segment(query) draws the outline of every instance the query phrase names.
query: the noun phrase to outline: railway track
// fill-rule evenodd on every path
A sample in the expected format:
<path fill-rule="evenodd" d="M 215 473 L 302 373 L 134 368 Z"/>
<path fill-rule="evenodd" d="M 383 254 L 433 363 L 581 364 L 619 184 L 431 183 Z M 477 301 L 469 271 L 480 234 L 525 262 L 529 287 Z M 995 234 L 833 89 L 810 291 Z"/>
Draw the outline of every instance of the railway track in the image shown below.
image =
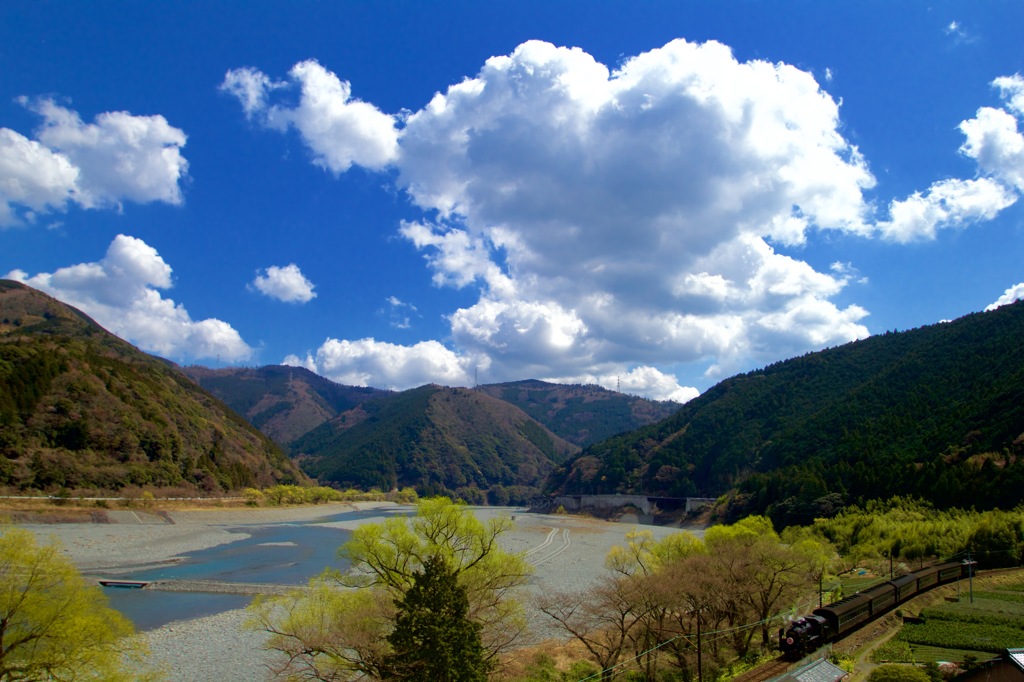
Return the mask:
<path fill-rule="evenodd" d="M 733 679 L 733 682 L 765 682 L 785 674 L 792 663 L 780 656 L 744 673 Z"/>

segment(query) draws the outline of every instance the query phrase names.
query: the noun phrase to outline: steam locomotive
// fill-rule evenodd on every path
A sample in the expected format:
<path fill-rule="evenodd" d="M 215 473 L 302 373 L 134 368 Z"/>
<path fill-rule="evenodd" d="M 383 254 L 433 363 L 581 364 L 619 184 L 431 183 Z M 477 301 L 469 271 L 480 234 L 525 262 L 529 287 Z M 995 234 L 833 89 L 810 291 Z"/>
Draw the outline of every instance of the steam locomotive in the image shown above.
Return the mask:
<path fill-rule="evenodd" d="M 968 575 L 969 565 L 957 562 L 929 567 L 873 587 L 821 608 L 790 623 L 788 628 L 779 629 L 780 649 L 785 655 L 797 658 L 828 643 L 836 641 L 862 625 L 918 594 L 939 585 L 949 583 Z"/>

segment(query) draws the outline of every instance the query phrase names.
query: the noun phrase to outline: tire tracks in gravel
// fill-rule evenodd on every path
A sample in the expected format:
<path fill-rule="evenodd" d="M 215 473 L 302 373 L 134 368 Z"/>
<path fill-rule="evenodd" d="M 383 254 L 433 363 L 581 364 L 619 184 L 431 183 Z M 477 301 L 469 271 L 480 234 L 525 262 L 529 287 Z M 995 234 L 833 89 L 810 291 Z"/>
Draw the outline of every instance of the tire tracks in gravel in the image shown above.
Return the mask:
<path fill-rule="evenodd" d="M 570 530 L 567 528 L 552 528 L 543 542 L 539 545 L 525 552 L 524 556 L 529 564 L 535 567 L 563 553 L 569 549 L 571 545 Z M 543 554 L 538 557 L 537 554 L 552 546 L 559 535 L 559 530 L 561 530 L 561 544 L 549 552 Z"/>

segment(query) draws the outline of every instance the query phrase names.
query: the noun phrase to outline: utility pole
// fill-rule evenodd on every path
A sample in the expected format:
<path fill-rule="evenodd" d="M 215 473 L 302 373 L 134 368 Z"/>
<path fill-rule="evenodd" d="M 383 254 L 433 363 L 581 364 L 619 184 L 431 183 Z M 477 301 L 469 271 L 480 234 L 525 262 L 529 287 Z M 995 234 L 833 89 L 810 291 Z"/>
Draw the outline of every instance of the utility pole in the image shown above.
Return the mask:
<path fill-rule="evenodd" d="M 967 558 L 963 563 L 968 567 L 969 579 L 970 603 L 973 604 L 973 566 L 978 562 L 971 560 L 971 552 L 972 551 L 968 550 Z"/>
<path fill-rule="evenodd" d="M 702 657 L 701 634 L 701 622 L 700 611 L 698 608 L 697 613 L 697 662 L 698 682 L 703 682 L 702 673 Z"/>

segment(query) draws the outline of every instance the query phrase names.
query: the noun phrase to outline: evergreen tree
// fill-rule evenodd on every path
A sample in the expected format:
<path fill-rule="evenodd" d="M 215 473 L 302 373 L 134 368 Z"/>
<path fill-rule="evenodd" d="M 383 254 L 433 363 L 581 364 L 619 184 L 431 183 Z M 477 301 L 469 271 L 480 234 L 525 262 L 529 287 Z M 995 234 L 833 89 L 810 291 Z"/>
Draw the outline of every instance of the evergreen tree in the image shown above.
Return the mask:
<path fill-rule="evenodd" d="M 458 584 L 456 575 L 441 556 L 435 555 L 426 560 L 422 571 L 414 572 L 414 583 L 401 599 L 395 602 L 399 610 L 394 631 L 387 637 L 394 650 L 385 663 L 385 679 L 433 682 L 483 682 L 487 677 L 488 666 L 485 660 L 480 635 L 480 625 L 467 619 L 469 604 L 465 589 Z"/>

